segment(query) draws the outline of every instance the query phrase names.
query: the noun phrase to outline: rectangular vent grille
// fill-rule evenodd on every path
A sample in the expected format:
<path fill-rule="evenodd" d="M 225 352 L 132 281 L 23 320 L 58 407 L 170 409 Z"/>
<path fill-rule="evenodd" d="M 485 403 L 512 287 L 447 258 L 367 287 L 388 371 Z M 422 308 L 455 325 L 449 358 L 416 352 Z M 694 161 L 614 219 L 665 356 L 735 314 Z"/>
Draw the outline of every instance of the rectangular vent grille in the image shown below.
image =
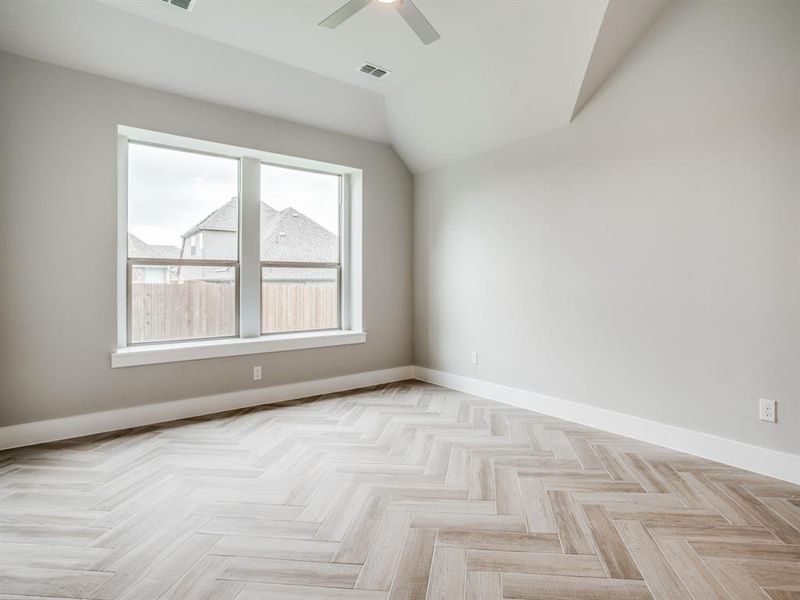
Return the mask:
<path fill-rule="evenodd" d="M 364 63 L 358 70 L 363 73 L 370 75 L 377 78 L 383 78 L 391 72 L 387 70 L 368 63 Z"/>
<path fill-rule="evenodd" d="M 195 0 L 161 0 L 164 2 L 171 5 L 181 9 L 191 11 L 193 7 Z"/>

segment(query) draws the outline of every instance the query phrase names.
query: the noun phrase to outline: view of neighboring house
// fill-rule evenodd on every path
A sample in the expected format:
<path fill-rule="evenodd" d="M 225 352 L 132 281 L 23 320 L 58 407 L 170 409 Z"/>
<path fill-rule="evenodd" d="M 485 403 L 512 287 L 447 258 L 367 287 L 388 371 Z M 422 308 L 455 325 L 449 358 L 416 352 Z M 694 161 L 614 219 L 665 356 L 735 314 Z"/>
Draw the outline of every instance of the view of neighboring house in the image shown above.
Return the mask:
<path fill-rule="evenodd" d="M 337 263 L 339 250 L 338 237 L 333 233 L 291 206 L 279 211 L 261 202 L 261 261 Z M 129 256 L 137 258 L 216 260 L 236 260 L 238 253 L 238 197 L 233 197 L 182 235 L 182 247 L 148 244 L 132 233 L 128 233 Z M 189 266 L 137 265 L 132 274 L 133 281 L 139 283 L 167 283 L 200 280 L 215 282 L 234 281 L 234 267 L 216 266 Z M 334 269 L 284 268 L 264 268 L 265 279 L 272 281 L 328 281 L 337 278 Z"/>
<path fill-rule="evenodd" d="M 261 261 L 308 262 L 337 262 L 339 249 L 337 236 L 299 211 L 291 207 L 279 211 L 261 202 Z M 183 241 L 179 256 L 183 259 L 234 260 L 237 256 L 238 197 L 234 197 L 191 228 L 181 236 Z M 234 267 L 182 266 L 177 279 L 184 281 L 202 279 L 206 281 L 232 281 L 234 277 Z M 330 270 L 326 271 L 315 269 L 266 269 L 269 280 L 329 280 L 332 275 Z"/>
<path fill-rule="evenodd" d="M 179 247 L 167 245 L 150 245 L 129 232 L 128 237 L 128 256 L 142 258 L 172 259 L 179 258 L 181 251 Z M 149 283 L 167 283 L 176 281 L 178 276 L 177 267 L 162 265 L 147 265 L 145 266 L 138 266 L 133 270 L 132 277 L 134 282 Z"/>

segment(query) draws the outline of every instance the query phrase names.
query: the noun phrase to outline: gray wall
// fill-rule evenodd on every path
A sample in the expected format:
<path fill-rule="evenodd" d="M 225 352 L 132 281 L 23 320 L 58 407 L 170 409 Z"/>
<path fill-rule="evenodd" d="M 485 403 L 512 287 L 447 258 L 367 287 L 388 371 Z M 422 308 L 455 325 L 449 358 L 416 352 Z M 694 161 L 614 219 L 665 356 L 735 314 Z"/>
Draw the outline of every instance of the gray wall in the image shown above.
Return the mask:
<path fill-rule="evenodd" d="M 800 2 L 680 2 L 673 3 L 569 127 L 415 177 L 415 363 L 785 451 L 800 452 L 800 74 L 799 70 Z M 757 421 L 757 398 L 778 400 L 778 425 Z M 470 350 L 479 350 L 479 365 L 470 365 Z"/>
<path fill-rule="evenodd" d="M 111 409 L 405 365 L 411 362 L 411 273 L 412 177 L 393 149 L 385 145 L 152 90 L 0 53 L 0 328 L 0 426 Z M 109 354 L 115 347 L 116 124 L 132 126 L 358 167 L 364 170 L 364 322 L 369 341 L 361 345 L 111 370 Z M 252 365 L 263 364 L 263 381 L 252 382 Z"/>

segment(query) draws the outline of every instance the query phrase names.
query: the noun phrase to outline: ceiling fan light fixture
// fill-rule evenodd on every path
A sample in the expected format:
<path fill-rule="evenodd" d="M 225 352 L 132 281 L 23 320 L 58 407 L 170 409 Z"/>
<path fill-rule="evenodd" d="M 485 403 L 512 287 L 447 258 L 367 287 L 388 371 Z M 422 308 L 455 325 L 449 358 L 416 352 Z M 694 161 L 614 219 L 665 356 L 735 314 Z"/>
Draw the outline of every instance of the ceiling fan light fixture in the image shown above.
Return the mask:
<path fill-rule="evenodd" d="M 413 0 L 377 0 L 381 3 L 394 5 L 395 9 L 417 36 L 423 44 L 428 45 L 440 39 L 440 35 L 416 6 Z M 374 0 L 348 0 L 347 2 L 319 23 L 320 26 L 331 29 L 336 28 L 358 12 L 370 4 Z"/>

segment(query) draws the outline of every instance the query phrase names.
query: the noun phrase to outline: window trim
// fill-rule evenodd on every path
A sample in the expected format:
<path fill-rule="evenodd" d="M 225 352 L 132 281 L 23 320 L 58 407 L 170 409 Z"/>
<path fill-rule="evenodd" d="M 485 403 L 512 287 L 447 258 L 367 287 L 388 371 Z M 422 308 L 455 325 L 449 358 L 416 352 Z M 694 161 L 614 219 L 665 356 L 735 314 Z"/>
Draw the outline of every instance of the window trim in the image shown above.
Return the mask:
<path fill-rule="evenodd" d="M 362 329 L 361 233 L 362 171 L 357 168 L 151 131 L 120 125 L 118 129 L 117 232 L 117 348 L 111 355 L 111 367 L 120 367 L 341 345 L 366 342 L 366 334 Z M 237 263 L 237 292 L 236 337 L 195 339 L 189 340 L 129 344 L 129 283 L 130 261 L 136 264 L 148 262 L 144 259 L 128 259 L 127 231 L 128 203 L 128 142 L 148 144 L 184 151 L 215 155 L 239 160 L 240 214 L 238 261 L 221 261 L 227 263 Z M 260 169 L 263 164 L 340 176 L 340 241 L 338 270 L 339 276 L 339 329 L 261 334 L 261 296 L 260 219 L 252 218 L 260 209 Z M 179 259 L 192 262 L 196 259 Z"/>
<path fill-rule="evenodd" d="M 205 359 L 299 350 L 313 348 L 330 347 L 362 343 L 366 342 L 366 333 L 346 330 L 324 330 L 326 331 L 297 332 L 250 338 L 229 338 L 194 340 L 164 344 L 156 343 L 140 345 L 119 349 L 111 354 L 111 368 L 136 366 Z"/>

